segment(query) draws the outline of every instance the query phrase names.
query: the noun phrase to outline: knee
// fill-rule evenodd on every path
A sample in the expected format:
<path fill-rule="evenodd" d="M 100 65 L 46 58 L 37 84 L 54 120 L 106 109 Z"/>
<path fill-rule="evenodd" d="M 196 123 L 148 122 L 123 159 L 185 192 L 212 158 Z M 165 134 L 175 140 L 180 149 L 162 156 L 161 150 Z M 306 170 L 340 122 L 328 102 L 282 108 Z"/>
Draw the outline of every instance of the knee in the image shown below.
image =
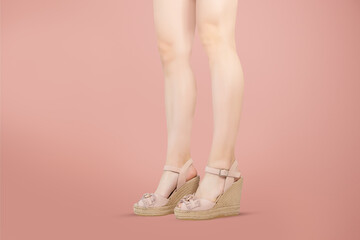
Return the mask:
<path fill-rule="evenodd" d="M 190 48 L 178 43 L 175 41 L 161 39 L 159 40 L 158 41 L 158 48 L 160 56 L 162 63 L 165 67 L 169 65 L 178 60 L 184 59 L 188 59 L 190 56 Z"/>
<path fill-rule="evenodd" d="M 228 32 L 221 28 L 219 23 L 216 21 L 204 21 L 198 25 L 198 30 L 199 36 L 203 46 L 204 46 L 205 50 L 210 58 L 218 56 L 221 52 L 235 49 L 235 42 L 233 38 L 226 33 Z"/>
<path fill-rule="evenodd" d="M 202 43 L 206 50 L 210 50 L 219 45 L 219 44 L 221 40 L 221 36 L 219 28 L 217 23 L 204 22 L 200 24 L 199 23 L 198 30 L 199 36 Z"/>

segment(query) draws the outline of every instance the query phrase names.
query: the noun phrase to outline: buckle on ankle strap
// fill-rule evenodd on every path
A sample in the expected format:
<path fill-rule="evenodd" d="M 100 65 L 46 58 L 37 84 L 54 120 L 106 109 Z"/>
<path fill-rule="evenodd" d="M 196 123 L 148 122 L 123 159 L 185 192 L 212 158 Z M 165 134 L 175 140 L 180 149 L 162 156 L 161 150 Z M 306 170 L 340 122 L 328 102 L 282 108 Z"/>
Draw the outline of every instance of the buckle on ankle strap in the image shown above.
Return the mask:
<path fill-rule="evenodd" d="M 212 167 L 206 166 L 205 171 L 209 173 L 224 177 L 228 177 L 229 175 L 229 170 L 227 169 L 214 168 Z"/>
<path fill-rule="evenodd" d="M 230 172 L 226 169 L 219 169 L 219 171 L 218 175 L 220 176 L 227 177 L 229 173 Z"/>

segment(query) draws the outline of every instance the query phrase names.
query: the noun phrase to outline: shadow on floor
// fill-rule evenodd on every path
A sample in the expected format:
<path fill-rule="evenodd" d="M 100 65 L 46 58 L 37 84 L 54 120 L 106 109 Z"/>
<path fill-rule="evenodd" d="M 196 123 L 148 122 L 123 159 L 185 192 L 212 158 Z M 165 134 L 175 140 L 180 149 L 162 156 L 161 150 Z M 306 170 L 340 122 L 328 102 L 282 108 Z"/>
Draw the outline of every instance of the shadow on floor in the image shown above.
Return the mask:
<path fill-rule="evenodd" d="M 127 212 L 129 213 L 123 213 L 112 215 L 117 218 L 118 217 L 145 217 L 143 216 L 138 216 L 135 214 L 131 212 Z M 240 212 L 240 214 L 238 215 L 232 216 L 228 216 L 225 218 L 231 218 L 240 217 L 256 214 L 258 214 L 258 212 Z M 152 216 L 144 216 L 147 217 L 154 217 Z M 163 217 L 161 216 L 155 216 L 158 217 Z"/>

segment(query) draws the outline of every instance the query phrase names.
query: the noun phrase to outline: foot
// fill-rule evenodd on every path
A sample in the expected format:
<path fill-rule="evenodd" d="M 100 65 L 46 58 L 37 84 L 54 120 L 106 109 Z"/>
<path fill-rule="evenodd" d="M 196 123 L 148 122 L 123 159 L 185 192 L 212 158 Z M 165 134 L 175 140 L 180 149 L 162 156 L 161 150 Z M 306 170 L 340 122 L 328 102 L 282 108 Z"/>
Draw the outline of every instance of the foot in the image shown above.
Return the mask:
<path fill-rule="evenodd" d="M 225 178 L 223 177 L 217 176 L 213 174 L 207 173 L 205 173 L 203 178 L 195 194 L 195 197 L 198 198 L 206 199 L 214 202 L 218 196 L 219 195 L 223 192 L 225 182 Z"/>
<path fill-rule="evenodd" d="M 189 213 L 193 211 L 197 211 L 208 210 L 214 207 L 218 202 L 218 197 L 220 196 L 230 188 L 234 182 L 240 179 L 241 174 L 238 170 L 237 165 L 237 161 L 235 160 L 229 169 L 225 168 L 217 168 L 209 166 L 206 166 L 205 170 L 205 174 L 195 194 L 190 194 L 183 197 L 178 203 L 174 211 L 178 211 L 178 213 L 182 211 Z"/>
<path fill-rule="evenodd" d="M 177 181 L 179 174 L 174 172 L 168 171 L 163 171 L 160 181 L 156 190 L 155 193 L 160 195 L 166 198 L 168 198 L 173 191 L 176 187 Z M 186 181 L 187 181 L 197 176 L 197 171 L 193 165 L 191 165 L 188 170 L 186 177 Z"/>
<path fill-rule="evenodd" d="M 198 188 L 195 194 L 195 197 L 199 199 L 206 199 L 215 202 L 218 196 L 223 193 L 224 190 L 226 177 L 224 177 L 205 172 L 204 176 L 201 182 L 200 183 Z M 238 177 L 233 180 L 238 180 Z"/>

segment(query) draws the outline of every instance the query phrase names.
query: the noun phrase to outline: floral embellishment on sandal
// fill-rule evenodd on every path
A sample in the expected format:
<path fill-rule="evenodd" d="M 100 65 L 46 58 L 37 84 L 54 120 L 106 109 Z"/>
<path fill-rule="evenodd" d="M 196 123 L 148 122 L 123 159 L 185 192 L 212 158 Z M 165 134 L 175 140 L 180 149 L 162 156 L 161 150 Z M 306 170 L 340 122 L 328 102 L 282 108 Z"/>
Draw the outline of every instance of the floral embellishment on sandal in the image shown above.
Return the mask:
<path fill-rule="evenodd" d="M 147 193 L 143 194 L 143 195 L 141 199 L 144 204 L 145 207 L 150 207 L 154 205 L 156 200 L 156 196 L 152 193 Z"/>
<path fill-rule="evenodd" d="M 185 204 L 186 208 L 189 210 L 191 210 L 192 209 L 200 206 L 200 202 L 198 198 L 197 200 L 195 197 L 195 193 L 186 195 L 179 201 L 178 206 L 179 207 L 181 207 L 181 204 Z"/>

